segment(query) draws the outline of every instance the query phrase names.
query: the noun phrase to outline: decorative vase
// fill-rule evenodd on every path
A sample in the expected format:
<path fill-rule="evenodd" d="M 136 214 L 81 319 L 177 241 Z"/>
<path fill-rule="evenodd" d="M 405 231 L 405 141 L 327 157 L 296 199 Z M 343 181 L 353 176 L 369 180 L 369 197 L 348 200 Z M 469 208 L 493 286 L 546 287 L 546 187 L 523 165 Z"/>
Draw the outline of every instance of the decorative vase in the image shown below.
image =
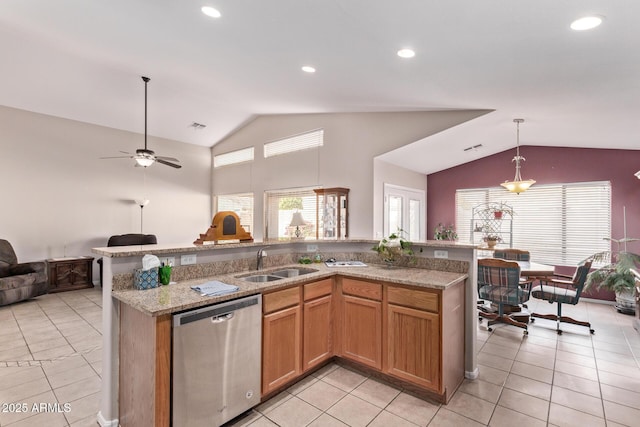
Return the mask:
<path fill-rule="evenodd" d="M 634 291 L 635 290 L 629 290 L 621 291 L 616 292 L 616 309 L 620 312 L 626 314 L 635 314 L 636 305 Z"/>
<path fill-rule="evenodd" d="M 488 248 L 493 249 L 496 245 L 498 241 L 494 239 L 487 239 L 486 241 Z"/>

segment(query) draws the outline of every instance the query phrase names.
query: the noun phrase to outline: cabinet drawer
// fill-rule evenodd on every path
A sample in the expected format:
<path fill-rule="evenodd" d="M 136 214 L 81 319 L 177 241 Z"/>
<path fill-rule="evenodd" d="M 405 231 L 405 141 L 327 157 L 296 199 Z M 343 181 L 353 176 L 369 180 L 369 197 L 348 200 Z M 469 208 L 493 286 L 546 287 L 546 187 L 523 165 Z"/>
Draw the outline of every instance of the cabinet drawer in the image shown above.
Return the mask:
<path fill-rule="evenodd" d="M 330 294 L 332 293 L 333 285 L 333 279 L 325 279 L 320 281 L 311 283 L 304 285 L 304 301 L 306 301 Z"/>
<path fill-rule="evenodd" d="M 263 313 L 269 313 L 284 308 L 295 305 L 300 304 L 300 289 L 299 285 L 294 287 L 263 295 Z"/>
<path fill-rule="evenodd" d="M 431 291 L 423 291 L 403 288 L 399 287 L 389 286 L 387 292 L 388 302 L 394 304 L 415 308 L 435 313 L 439 313 L 439 294 Z"/>
<path fill-rule="evenodd" d="M 382 286 L 381 284 L 346 278 L 342 278 L 342 293 L 380 301 L 382 300 Z"/>

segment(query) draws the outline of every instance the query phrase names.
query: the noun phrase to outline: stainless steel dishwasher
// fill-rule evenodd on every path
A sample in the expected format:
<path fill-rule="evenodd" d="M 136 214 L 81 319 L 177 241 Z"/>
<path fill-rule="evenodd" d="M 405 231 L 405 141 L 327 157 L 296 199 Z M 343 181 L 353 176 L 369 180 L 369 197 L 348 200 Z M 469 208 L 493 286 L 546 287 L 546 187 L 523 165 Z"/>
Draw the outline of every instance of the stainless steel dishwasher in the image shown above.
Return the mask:
<path fill-rule="evenodd" d="M 261 364 L 261 330 L 262 302 L 261 295 L 256 295 L 174 315 L 173 320 L 173 352 L 172 423 L 173 427 L 192 426 L 218 426 L 235 417 L 259 403 L 260 399 Z"/>

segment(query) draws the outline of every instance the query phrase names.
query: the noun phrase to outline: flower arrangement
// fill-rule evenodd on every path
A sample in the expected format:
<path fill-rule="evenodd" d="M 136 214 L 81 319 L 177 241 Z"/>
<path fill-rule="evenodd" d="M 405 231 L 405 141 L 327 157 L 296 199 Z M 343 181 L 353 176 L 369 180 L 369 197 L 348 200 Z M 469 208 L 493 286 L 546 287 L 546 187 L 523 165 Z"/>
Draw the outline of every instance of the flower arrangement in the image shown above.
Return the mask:
<path fill-rule="evenodd" d="M 453 241 L 457 239 L 458 237 L 457 233 L 453 224 L 446 226 L 441 223 L 438 223 L 434 230 L 434 240 L 446 240 Z"/>
<path fill-rule="evenodd" d="M 403 256 L 413 257 L 414 253 L 411 247 L 412 243 L 402 237 L 404 230 L 398 229 L 396 233 L 391 233 L 389 236 L 384 238 L 375 246 L 372 249 L 378 253 L 387 265 L 392 265 L 398 261 Z"/>
<path fill-rule="evenodd" d="M 483 241 L 486 242 L 490 241 L 501 242 L 502 240 L 502 238 L 496 234 L 488 234 L 483 237 Z"/>

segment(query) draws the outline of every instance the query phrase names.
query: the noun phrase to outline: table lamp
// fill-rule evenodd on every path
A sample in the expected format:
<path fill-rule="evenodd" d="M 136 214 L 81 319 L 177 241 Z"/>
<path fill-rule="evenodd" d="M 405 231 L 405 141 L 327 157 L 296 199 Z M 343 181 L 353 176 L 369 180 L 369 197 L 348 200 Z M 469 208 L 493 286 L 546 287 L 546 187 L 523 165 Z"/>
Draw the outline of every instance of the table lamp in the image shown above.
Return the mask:
<path fill-rule="evenodd" d="M 303 218 L 301 212 L 297 211 L 293 214 L 292 219 L 290 225 L 291 227 L 295 226 L 296 228 L 294 234 L 295 232 L 295 238 L 299 239 L 302 238 L 302 231 L 300 230 L 300 226 L 304 226 L 306 223 Z"/>

